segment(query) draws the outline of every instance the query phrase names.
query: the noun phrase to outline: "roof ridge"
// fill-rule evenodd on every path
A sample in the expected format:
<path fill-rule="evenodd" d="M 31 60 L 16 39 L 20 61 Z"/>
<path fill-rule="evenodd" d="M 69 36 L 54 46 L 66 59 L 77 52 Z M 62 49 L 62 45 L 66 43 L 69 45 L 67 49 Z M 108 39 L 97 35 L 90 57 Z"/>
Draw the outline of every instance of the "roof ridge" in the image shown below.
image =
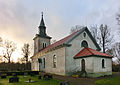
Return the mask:
<path fill-rule="evenodd" d="M 62 38 L 54 43 L 52 44 L 50 45 L 52 45 L 66 38 L 71 36 L 71 35 L 75 34 L 81 30 L 82 29 L 78 30 L 73 33 L 68 35 L 63 38 Z"/>
<path fill-rule="evenodd" d="M 100 52 L 94 49 L 90 48 L 86 48 L 88 47 L 84 48 L 74 56 L 74 58 L 78 59 L 76 58 L 87 57 L 91 57 L 89 56 L 96 57 L 107 57 L 111 58 L 114 57 L 110 55 L 102 52 Z"/>

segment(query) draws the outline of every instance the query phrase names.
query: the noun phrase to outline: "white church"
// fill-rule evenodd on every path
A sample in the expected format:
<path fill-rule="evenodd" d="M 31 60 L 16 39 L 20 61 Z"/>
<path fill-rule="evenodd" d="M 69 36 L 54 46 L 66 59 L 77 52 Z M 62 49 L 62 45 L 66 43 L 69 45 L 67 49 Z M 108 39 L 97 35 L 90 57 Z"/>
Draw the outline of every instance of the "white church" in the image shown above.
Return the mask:
<path fill-rule="evenodd" d="M 31 64 L 32 71 L 43 71 L 43 72 L 55 74 L 60 75 L 66 75 L 68 76 L 73 74 L 76 72 L 86 71 L 88 77 L 97 77 L 107 75 L 112 75 L 112 56 L 104 53 L 100 52 L 100 48 L 96 41 L 92 36 L 90 32 L 87 27 L 83 27 L 83 28 L 73 33 L 58 41 L 53 44 L 50 44 L 51 37 L 46 34 L 46 27 L 44 22 L 43 15 L 42 16 L 42 17 L 39 28 L 39 33 L 35 35 L 34 39 L 34 54 L 32 57 L 32 66 Z"/>

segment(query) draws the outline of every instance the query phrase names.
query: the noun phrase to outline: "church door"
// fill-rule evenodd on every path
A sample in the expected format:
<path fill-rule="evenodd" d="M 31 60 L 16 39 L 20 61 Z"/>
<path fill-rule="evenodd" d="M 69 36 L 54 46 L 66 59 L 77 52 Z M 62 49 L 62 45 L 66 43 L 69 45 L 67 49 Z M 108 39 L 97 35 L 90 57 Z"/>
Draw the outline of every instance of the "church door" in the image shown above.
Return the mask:
<path fill-rule="evenodd" d="M 85 71 L 85 61 L 86 60 L 82 59 L 81 63 L 82 67 L 81 65 L 82 68 L 82 71 Z"/>

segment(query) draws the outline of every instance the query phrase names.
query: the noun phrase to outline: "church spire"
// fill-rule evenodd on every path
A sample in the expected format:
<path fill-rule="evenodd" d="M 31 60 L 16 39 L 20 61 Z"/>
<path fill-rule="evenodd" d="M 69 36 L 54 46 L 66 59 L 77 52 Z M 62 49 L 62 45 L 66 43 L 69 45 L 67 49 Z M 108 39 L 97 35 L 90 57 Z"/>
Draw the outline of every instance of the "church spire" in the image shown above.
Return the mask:
<path fill-rule="evenodd" d="M 41 26 L 45 27 L 43 16 L 43 12 L 40 14 L 42 14 L 42 18 L 40 23 L 40 27 Z"/>
<path fill-rule="evenodd" d="M 46 29 L 43 17 L 43 11 L 42 14 L 41 12 L 42 16 L 39 28 L 39 35 L 44 36 L 46 36 Z"/>

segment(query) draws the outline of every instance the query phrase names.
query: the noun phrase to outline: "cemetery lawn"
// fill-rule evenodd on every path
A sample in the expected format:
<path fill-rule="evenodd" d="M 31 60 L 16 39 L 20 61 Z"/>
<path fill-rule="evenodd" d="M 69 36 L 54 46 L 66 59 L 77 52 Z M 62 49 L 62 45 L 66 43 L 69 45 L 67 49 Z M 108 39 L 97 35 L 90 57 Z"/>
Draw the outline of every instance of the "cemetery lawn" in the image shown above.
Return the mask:
<path fill-rule="evenodd" d="M 0 85 L 59 85 L 61 81 L 62 80 L 57 80 L 53 79 L 49 80 L 42 80 L 44 79 L 39 80 L 38 77 L 39 76 L 35 76 L 31 77 L 31 76 L 26 77 L 22 76 L 18 76 L 19 78 L 19 82 L 17 83 L 9 83 L 9 78 L 12 76 L 7 76 L 7 78 L 5 79 L 1 79 L 0 77 Z M 33 83 L 27 83 L 23 81 L 28 81 L 29 77 L 30 78 L 35 81 L 38 81 Z"/>
<path fill-rule="evenodd" d="M 116 77 L 114 77 L 112 78 L 99 80 L 95 81 L 95 85 L 120 85 L 120 76 Z"/>

